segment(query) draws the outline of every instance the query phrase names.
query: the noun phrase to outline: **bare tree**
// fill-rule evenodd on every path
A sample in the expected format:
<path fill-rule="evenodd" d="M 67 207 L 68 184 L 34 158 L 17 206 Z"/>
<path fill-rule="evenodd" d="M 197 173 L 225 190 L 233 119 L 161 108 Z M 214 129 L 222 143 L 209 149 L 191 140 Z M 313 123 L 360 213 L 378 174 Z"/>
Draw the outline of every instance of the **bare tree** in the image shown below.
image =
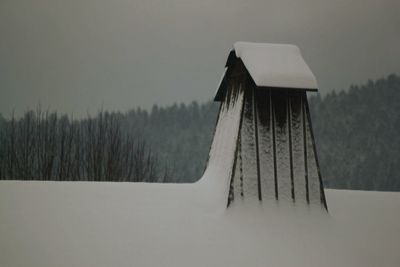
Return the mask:
<path fill-rule="evenodd" d="M 6 139 L 7 137 L 6 146 L 6 154 L 5 158 L 6 162 L 6 178 L 11 179 L 15 179 L 14 173 L 16 168 L 17 163 L 16 160 L 16 145 L 15 147 L 16 139 L 16 130 L 14 113 L 13 112 L 11 120 L 6 126 Z"/>
<path fill-rule="evenodd" d="M 100 111 L 96 117 L 89 117 L 81 121 L 70 119 L 66 116 L 57 117 L 57 113 L 43 112 L 39 106 L 35 112 L 30 111 L 17 121 L 14 116 L 0 128 L 0 179 L 47 180 L 56 180 L 60 181 L 71 180 L 79 181 L 83 180 L 96 181 L 139 181 L 154 182 L 167 180 L 171 169 L 165 169 L 165 173 L 161 174 L 157 158 L 145 141 L 132 131 L 122 131 L 123 115 L 116 113 L 111 113 Z"/>
<path fill-rule="evenodd" d="M 15 174 L 17 178 L 25 180 L 32 179 L 33 175 L 34 160 L 35 132 L 34 122 L 35 122 L 34 114 L 32 111 L 25 113 L 25 115 L 17 124 L 17 129 L 15 132 L 15 158 L 18 165 Z"/>

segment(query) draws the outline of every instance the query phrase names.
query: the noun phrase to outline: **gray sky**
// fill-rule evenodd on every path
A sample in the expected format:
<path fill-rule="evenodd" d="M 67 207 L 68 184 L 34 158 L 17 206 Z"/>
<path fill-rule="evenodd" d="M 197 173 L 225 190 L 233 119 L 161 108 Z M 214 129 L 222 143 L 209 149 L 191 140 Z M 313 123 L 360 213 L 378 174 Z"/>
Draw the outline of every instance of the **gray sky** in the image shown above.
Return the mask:
<path fill-rule="evenodd" d="M 14 108 L 17 115 L 41 103 L 42 107 L 82 116 L 88 112 L 95 113 L 102 105 L 106 109 L 125 111 L 138 106 L 149 108 L 154 104 L 167 105 L 177 102 L 204 101 L 212 99 L 228 53 L 235 41 L 247 41 L 297 44 L 301 49 L 304 57 L 316 76 L 322 93 L 335 89 L 343 89 L 349 86 L 385 76 L 391 73 L 400 73 L 400 0 L 275 0 L 112 0 L 0 0 L 0 112 L 8 117 Z"/>

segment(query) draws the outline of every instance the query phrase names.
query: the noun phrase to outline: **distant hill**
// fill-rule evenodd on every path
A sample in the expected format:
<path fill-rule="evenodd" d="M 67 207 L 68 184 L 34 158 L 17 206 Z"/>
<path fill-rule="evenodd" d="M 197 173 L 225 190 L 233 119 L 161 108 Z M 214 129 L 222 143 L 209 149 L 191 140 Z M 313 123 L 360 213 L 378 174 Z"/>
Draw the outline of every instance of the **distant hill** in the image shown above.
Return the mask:
<path fill-rule="evenodd" d="M 386 78 L 375 81 L 369 81 L 363 86 L 351 86 L 348 91 L 332 92 L 324 97 L 316 96 L 310 98 L 310 106 L 322 173 L 326 186 L 333 188 L 343 188 L 369 190 L 400 191 L 400 76 L 391 75 Z"/>

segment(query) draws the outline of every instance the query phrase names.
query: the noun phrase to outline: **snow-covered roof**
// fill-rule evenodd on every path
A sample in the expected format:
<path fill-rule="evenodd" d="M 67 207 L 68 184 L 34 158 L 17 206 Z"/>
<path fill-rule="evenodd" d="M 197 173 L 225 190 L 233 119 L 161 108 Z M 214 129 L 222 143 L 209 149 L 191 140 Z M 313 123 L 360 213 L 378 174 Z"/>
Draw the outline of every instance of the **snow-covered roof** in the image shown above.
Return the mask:
<path fill-rule="evenodd" d="M 298 88 L 311 89 L 318 89 L 317 80 L 303 59 L 299 49 L 296 45 L 282 44 L 256 43 L 242 42 L 236 42 L 234 45 L 235 52 L 237 57 L 242 59 L 243 62 L 257 86 L 268 87 Z"/>
<path fill-rule="evenodd" d="M 64 266 L 95 266 L 99 267 L 124 266 L 152 267 L 157 266 L 173 267 L 202 266 L 285 266 L 289 267 L 336 266 L 400 266 L 400 193 L 326 190 L 330 213 L 287 204 L 271 202 L 267 204 L 234 202 L 230 209 L 219 209 L 218 205 L 205 209 L 196 200 L 197 184 L 153 184 L 84 182 L 0 181 L 0 266 L 14 267 L 19 266 L 41 267 Z"/>
<path fill-rule="evenodd" d="M 298 47 L 294 45 L 288 44 L 255 43 L 247 42 L 235 42 L 233 51 L 237 58 L 241 59 L 253 80 L 258 87 L 290 88 L 312 90 L 318 90 L 317 80 L 304 60 Z M 223 90 L 226 84 L 222 78 L 217 90 L 217 93 Z M 231 53 L 227 61 L 226 67 L 232 67 L 233 58 Z"/>

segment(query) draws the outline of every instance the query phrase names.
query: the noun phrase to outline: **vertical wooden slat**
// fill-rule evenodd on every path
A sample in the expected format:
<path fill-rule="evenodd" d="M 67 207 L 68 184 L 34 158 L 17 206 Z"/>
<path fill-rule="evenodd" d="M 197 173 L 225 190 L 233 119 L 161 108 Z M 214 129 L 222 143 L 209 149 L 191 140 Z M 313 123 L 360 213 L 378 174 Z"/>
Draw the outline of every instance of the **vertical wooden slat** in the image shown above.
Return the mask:
<path fill-rule="evenodd" d="M 240 151 L 240 144 L 241 134 L 240 136 L 242 122 L 243 116 L 244 105 L 244 101 L 242 101 L 242 105 L 241 109 L 240 116 L 238 131 L 236 145 L 235 151 L 234 162 L 232 168 L 232 172 L 231 176 L 229 193 L 227 206 L 229 206 L 234 199 L 235 195 L 234 192 L 235 190 L 234 185 L 234 181 L 236 174 L 236 166 L 239 160 L 240 160 L 240 164 L 241 165 L 241 161 L 239 157 Z M 242 175 L 241 166 L 240 167 L 240 171 L 241 189 L 241 194 L 243 197 L 243 185 L 242 181 L 243 179 Z M 242 90 L 240 84 L 238 90 Z"/>
<path fill-rule="evenodd" d="M 271 115 L 270 108 L 269 89 L 255 89 L 256 94 L 255 94 L 257 114 L 257 124 L 259 156 L 260 174 L 261 185 L 262 191 L 262 199 L 270 199 L 275 198 L 274 193 L 274 175 L 272 143 L 272 136 Z"/>
<path fill-rule="evenodd" d="M 289 122 L 291 126 L 292 161 L 293 171 L 294 193 L 296 202 L 302 202 L 306 203 L 305 173 L 305 169 L 304 158 L 305 157 L 304 150 L 303 124 L 302 122 L 303 118 L 302 113 L 302 92 L 298 91 L 292 91 L 290 99 L 290 117 L 291 117 Z"/>
<path fill-rule="evenodd" d="M 306 126 L 307 128 L 306 119 L 304 105 L 304 101 L 306 101 L 306 93 L 303 93 L 301 99 L 301 108 L 303 124 L 303 136 L 304 154 L 304 158 L 305 176 L 305 180 L 306 196 L 306 200 L 308 204 L 310 203 L 309 192 L 308 172 L 307 150 L 307 137 Z"/>
<path fill-rule="evenodd" d="M 252 102 L 253 110 L 254 130 L 255 134 L 256 154 L 256 158 L 257 174 L 258 194 L 258 198 L 261 202 L 262 198 L 261 184 L 260 171 L 260 167 L 259 148 L 258 132 L 258 128 L 257 117 L 258 117 L 257 112 L 255 96 L 256 92 L 254 91 L 256 90 L 254 86 L 252 86 Z"/>
<path fill-rule="evenodd" d="M 315 162 L 317 170 L 318 178 L 319 182 L 320 198 L 321 203 L 326 210 L 328 210 L 326 199 L 324 191 L 323 183 L 319 165 L 315 141 L 312 124 L 311 119 L 308 102 L 306 98 L 305 105 L 308 123 L 310 129 L 309 129 L 311 137 L 313 151 L 314 153 Z"/>
<path fill-rule="evenodd" d="M 291 192 L 290 171 L 289 142 L 288 129 L 287 100 L 287 93 L 285 89 L 277 89 L 272 91 L 272 97 L 274 109 L 275 133 L 276 157 L 277 176 L 278 186 L 279 199 L 291 199 Z"/>
<path fill-rule="evenodd" d="M 272 126 L 273 144 L 273 152 L 274 172 L 274 179 L 275 195 L 275 199 L 278 200 L 279 198 L 278 186 L 277 169 L 277 164 L 276 149 L 276 145 L 275 126 L 275 107 L 272 100 L 272 90 L 269 90 L 270 96 L 269 98 L 271 110 L 272 119 L 271 117 Z"/>
<path fill-rule="evenodd" d="M 239 137 L 239 163 L 240 163 L 239 167 L 240 173 L 240 194 L 242 198 L 244 196 L 243 181 L 243 163 L 241 145 L 241 135 L 239 131 L 240 136 Z M 243 111 L 242 113 L 242 118 L 243 116 Z"/>
<path fill-rule="evenodd" d="M 243 112 L 243 118 L 241 134 L 241 142 L 243 165 L 243 180 L 244 194 L 246 198 L 258 198 L 257 156 L 256 150 L 255 135 L 254 113 L 253 100 L 253 91 L 248 83 L 244 83 L 243 87 L 245 98 L 244 97 L 245 102 Z"/>
<path fill-rule="evenodd" d="M 292 112 L 291 107 L 291 100 L 289 91 L 287 91 L 287 114 L 289 138 L 289 156 L 290 172 L 291 192 L 291 197 L 294 203 L 295 199 L 295 192 L 294 183 L 293 164 L 293 159 L 292 140 L 292 136 L 291 117 Z"/>

